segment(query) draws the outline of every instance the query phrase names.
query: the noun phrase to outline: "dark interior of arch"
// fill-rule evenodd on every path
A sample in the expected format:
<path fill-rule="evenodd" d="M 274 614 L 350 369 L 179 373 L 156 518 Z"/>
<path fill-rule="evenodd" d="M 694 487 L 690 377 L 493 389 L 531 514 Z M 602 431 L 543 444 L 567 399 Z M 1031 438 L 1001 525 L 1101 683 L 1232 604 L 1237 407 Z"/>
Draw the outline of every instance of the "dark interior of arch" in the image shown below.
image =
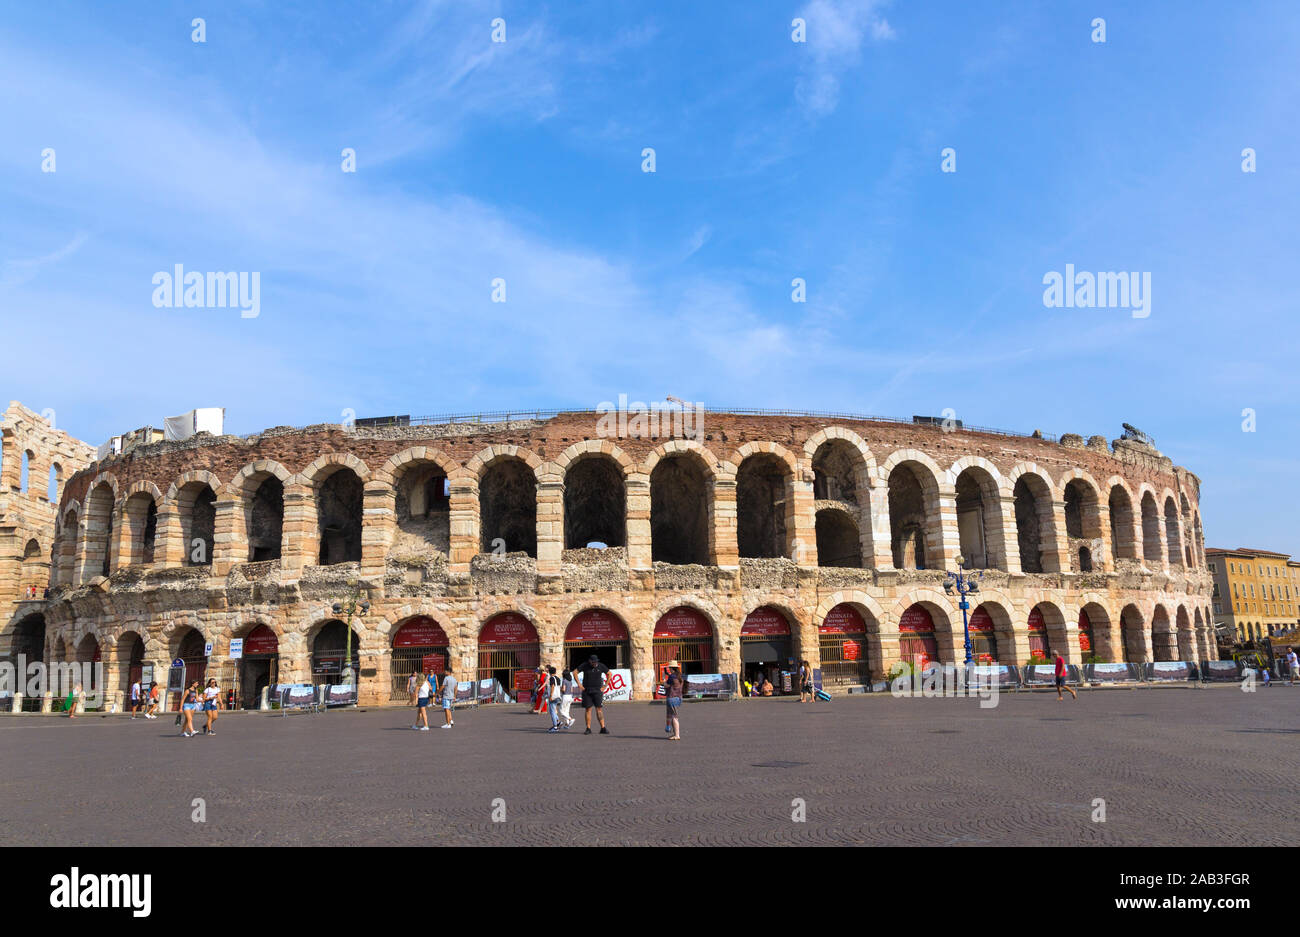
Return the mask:
<path fill-rule="evenodd" d="M 46 623 L 43 614 L 33 614 L 24 618 L 16 627 L 11 648 L 12 655 L 15 659 L 20 655 L 24 656 L 27 661 L 38 661 L 44 659 Z"/>
<path fill-rule="evenodd" d="M 983 482 L 975 470 L 967 469 L 958 476 L 955 487 L 959 542 L 959 552 L 967 567 L 975 569 L 990 568 L 996 564 L 989 547 L 990 525 L 997 523 L 998 500 L 995 492 L 986 490 L 993 482 Z"/>
<path fill-rule="evenodd" d="M 1143 543 L 1143 560 L 1156 565 L 1160 564 L 1162 546 L 1160 541 L 1158 513 L 1154 499 L 1148 491 L 1141 500 Z"/>
<path fill-rule="evenodd" d="M 493 464 L 484 474 L 480 483 L 481 551 L 494 552 L 494 541 L 501 540 L 507 553 L 522 552 L 536 558 L 536 483 L 533 471 L 522 460 L 506 459 Z"/>
<path fill-rule="evenodd" d="M 749 457 L 742 462 L 737 474 L 737 543 L 740 557 L 773 558 L 786 556 L 786 526 L 785 522 L 787 469 L 780 460 L 768 453 Z"/>
<path fill-rule="evenodd" d="M 1108 501 L 1112 547 L 1117 558 L 1137 559 L 1135 544 L 1133 540 L 1133 517 L 1131 503 L 1125 491 L 1118 486 L 1113 486 Z"/>
<path fill-rule="evenodd" d="M 564 507 L 564 539 L 566 548 L 581 548 L 592 542 L 601 542 L 612 547 L 625 546 L 625 485 L 622 471 L 613 460 L 593 457 L 581 459 L 570 465 L 565 476 Z"/>
<path fill-rule="evenodd" d="M 822 567 L 838 567 L 861 568 L 862 564 L 861 544 L 856 523 L 842 511 L 834 510 L 818 511 L 815 520 L 816 543 L 818 556 L 818 565 Z"/>
<path fill-rule="evenodd" d="M 180 643 L 177 656 L 182 659 L 189 660 L 204 657 L 205 645 L 205 639 L 202 633 L 195 629 L 190 629 Z"/>
<path fill-rule="evenodd" d="M 708 502 L 705 472 L 693 459 L 683 456 L 670 456 L 659 461 L 651 475 L 651 524 L 653 561 L 675 564 L 708 564 Z"/>
<path fill-rule="evenodd" d="M 1179 521 L 1177 509 L 1172 498 L 1167 498 L 1165 504 L 1165 518 L 1168 561 L 1171 566 L 1181 565 L 1182 560 L 1179 542 Z"/>
<path fill-rule="evenodd" d="M 893 562 L 896 569 L 926 569 L 925 540 L 926 523 L 924 491 L 914 472 L 907 465 L 899 465 L 891 472 L 888 482 L 888 494 Z"/>
<path fill-rule="evenodd" d="M 361 557 L 361 537 L 363 502 L 363 483 L 351 469 L 341 468 L 330 475 L 319 487 L 317 493 L 318 526 L 320 542 L 319 563 L 323 565 L 359 561 Z"/>
<path fill-rule="evenodd" d="M 209 486 L 205 485 L 196 493 L 191 509 L 191 517 L 189 535 L 185 548 L 187 563 L 191 565 L 211 565 L 215 528 L 215 505 L 216 495 Z"/>
<path fill-rule="evenodd" d="M 446 474 L 437 464 L 426 464 L 413 465 L 405 472 L 397 488 L 395 500 L 396 521 L 398 528 L 406 533 L 416 536 L 440 551 L 450 552 L 450 506 L 449 489 Z"/>
<path fill-rule="evenodd" d="M 315 637 L 312 644 L 312 651 L 314 655 L 319 655 L 344 650 L 348 641 L 348 629 L 344 622 L 334 619 L 325 623 Z M 351 636 L 351 647 L 355 655 L 359 645 L 359 637 L 354 630 Z"/>
<path fill-rule="evenodd" d="M 272 475 L 265 478 L 256 488 L 249 513 L 248 532 L 249 561 L 267 561 L 281 558 L 283 518 L 283 485 L 279 478 Z"/>
<path fill-rule="evenodd" d="M 1022 571 L 1026 573 L 1043 573 L 1041 534 L 1038 500 L 1026 479 L 1022 476 L 1016 483 L 1014 489 L 1014 504 L 1018 542 Z"/>
<path fill-rule="evenodd" d="M 854 504 L 858 504 L 856 470 L 859 455 L 853 447 L 841 440 L 834 440 L 823 444 L 815 452 L 813 461 L 815 498 L 847 501 Z"/>
<path fill-rule="evenodd" d="M 1077 538 L 1084 538 L 1084 520 L 1083 516 L 1086 493 L 1078 479 L 1072 481 L 1066 486 L 1064 495 L 1066 528 L 1067 536 Z"/>
<path fill-rule="evenodd" d="M 144 526 L 142 534 L 142 548 L 141 561 L 146 564 L 154 563 L 157 531 L 157 506 L 153 498 L 149 498 L 145 510 Z"/>

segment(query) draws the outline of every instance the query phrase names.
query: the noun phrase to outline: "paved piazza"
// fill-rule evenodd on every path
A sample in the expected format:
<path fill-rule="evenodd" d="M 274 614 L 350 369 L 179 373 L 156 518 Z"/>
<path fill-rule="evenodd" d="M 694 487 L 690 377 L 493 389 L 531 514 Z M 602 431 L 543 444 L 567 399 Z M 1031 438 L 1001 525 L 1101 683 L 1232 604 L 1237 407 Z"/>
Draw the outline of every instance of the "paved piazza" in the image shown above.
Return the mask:
<path fill-rule="evenodd" d="M 683 742 L 665 741 L 661 708 L 643 703 L 612 704 L 607 710 L 613 735 L 546 734 L 549 717 L 531 716 L 515 705 L 462 712 L 454 729 L 412 732 L 410 710 L 342 711 L 316 715 L 224 714 L 216 737 L 180 738 L 169 715 L 149 723 L 117 717 L 0 719 L 2 844 L 266 845 L 607 843 L 616 844 L 1111 845 L 1281 845 L 1293 836 L 1300 755 L 1300 688 L 1277 686 L 1249 695 L 1234 687 L 1092 690 L 1059 704 L 1049 692 L 1006 694 L 994 710 L 980 710 L 976 700 L 848 698 L 807 706 L 784 700 L 691 703 L 684 707 Z M 1106 799 L 1107 822 L 1091 822 L 1092 800 Z M 206 799 L 207 822 L 192 822 L 193 798 Z M 794 798 L 806 801 L 807 822 L 791 822 Z M 492 822 L 493 799 L 505 799 L 506 822 Z"/>

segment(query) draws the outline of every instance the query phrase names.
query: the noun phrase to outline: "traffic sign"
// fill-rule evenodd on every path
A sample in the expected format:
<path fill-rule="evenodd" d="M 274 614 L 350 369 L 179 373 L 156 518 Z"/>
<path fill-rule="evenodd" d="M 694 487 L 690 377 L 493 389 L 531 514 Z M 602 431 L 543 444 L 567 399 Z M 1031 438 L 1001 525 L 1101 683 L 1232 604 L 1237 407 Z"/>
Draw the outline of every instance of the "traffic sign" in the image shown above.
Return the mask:
<path fill-rule="evenodd" d="M 212 641 L 205 644 L 205 657 L 210 657 L 212 653 L 213 645 Z"/>

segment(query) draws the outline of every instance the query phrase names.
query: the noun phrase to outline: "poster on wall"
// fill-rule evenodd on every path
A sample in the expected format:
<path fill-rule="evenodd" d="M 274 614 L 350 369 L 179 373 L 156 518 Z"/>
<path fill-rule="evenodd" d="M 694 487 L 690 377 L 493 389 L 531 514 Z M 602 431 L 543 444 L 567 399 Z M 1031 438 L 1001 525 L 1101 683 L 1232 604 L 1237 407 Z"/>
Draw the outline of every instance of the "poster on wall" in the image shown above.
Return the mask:
<path fill-rule="evenodd" d="M 631 669 L 614 669 L 609 672 L 607 688 L 602 698 L 606 701 L 631 701 L 632 678 Z"/>

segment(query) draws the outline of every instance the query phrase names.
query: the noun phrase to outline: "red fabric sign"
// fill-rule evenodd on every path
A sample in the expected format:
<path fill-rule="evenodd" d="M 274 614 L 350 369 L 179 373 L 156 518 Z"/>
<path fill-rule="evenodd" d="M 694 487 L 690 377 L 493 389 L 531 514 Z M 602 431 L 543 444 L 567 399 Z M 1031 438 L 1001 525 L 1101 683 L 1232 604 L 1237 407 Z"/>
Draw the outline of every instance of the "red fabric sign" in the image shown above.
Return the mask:
<path fill-rule="evenodd" d="M 580 613 L 572 619 L 565 633 L 564 641 L 583 644 L 596 644 L 625 642 L 629 640 L 627 628 L 613 613 L 602 609 L 590 609 Z"/>
<path fill-rule="evenodd" d="M 244 639 L 244 648 L 243 652 L 245 656 L 266 654 L 273 655 L 278 654 L 278 639 L 274 632 L 267 626 L 259 623 Z"/>
<path fill-rule="evenodd" d="M 1035 608 L 1030 613 L 1028 617 L 1028 630 L 1031 632 L 1041 632 L 1045 631 L 1045 624 L 1043 616 L 1039 609 Z"/>
<path fill-rule="evenodd" d="M 847 603 L 843 603 L 833 607 L 819 626 L 819 633 L 826 634 L 857 634 L 866 632 L 866 624 L 861 614 L 852 606 Z"/>
<path fill-rule="evenodd" d="M 539 640 L 536 631 L 529 620 L 521 614 L 513 612 L 504 612 L 493 617 L 484 626 L 479 635 L 479 644 L 515 644 L 534 643 Z"/>
<path fill-rule="evenodd" d="M 843 659 L 847 661 L 856 661 L 860 659 L 861 647 L 859 643 L 851 640 L 844 640 L 841 645 Z"/>
<path fill-rule="evenodd" d="M 659 619 L 655 627 L 655 637 L 674 637 L 689 638 L 712 637 L 712 630 L 706 617 L 696 609 L 684 606 L 680 606 L 671 610 Z"/>
<path fill-rule="evenodd" d="M 990 614 L 982 604 L 974 613 L 969 620 L 969 628 L 972 631 L 987 632 L 994 632 L 994 624 Z"/>
<path fill-rule="evenodd" d="M 418 616 L 411 619 L 401 626 L 393 637 L 393 647 L 443 647 L 449 644 L 448 638 L 440 625 L 428 616 Z"/>
<path fill-rule="evenodd" d="M 445 658 L 440 654 L 434 654 L 432 655 L 425 655 L 422 659 L 422 669 L 424 673 L 440 676 L 444 673 Z"/>
<path fill-rule="evenodd" d="M 789 625 L 784 616 L 771 607 L 763 606 L 750 613 L 746 618 L 741 631 L 741 635 L 782 636 L 788 636 L 790 632 Z"/>
<path fill-rule="evenodd" d="M 900 618 L 899 625 L 899 632 L 933 632 L 934 628 L 932 617 L 928 611 L 920 605 L 913 605 L 906 610 Z"/>

